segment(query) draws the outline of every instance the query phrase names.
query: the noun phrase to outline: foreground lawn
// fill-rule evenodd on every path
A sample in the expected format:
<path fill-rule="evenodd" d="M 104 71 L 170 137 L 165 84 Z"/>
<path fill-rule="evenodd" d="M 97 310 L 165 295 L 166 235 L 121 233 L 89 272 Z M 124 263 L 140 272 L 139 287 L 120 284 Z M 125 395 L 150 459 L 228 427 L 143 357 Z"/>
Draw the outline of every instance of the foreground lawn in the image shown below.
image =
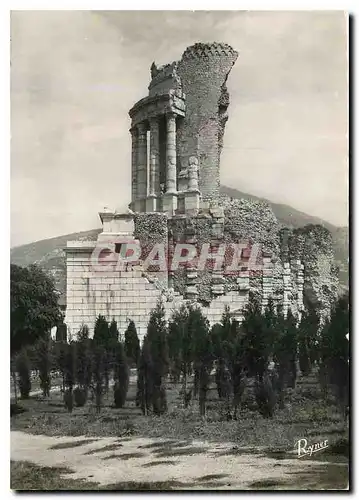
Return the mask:
<path fill-rule="evenodd" d="M 25 491 L 38 490 L 48 491 L 61 490 L 94 490 L 98 489 L 97 484 L 95 483 L 67 478 L 65 481 L 62 474 L 71 473 L 71 470 L 66 468 L 41 467 L 28 462 L 15 462 L 11 461 L 11 469 L 10 488 L 13 490 L 21 490 Z"/>
<path fill-rule="evenodd" d="M 170 490 L 182 488 L 182 483 L 174 481 L 153 482 L 149 483 L 141 482 L 125 482 L 116 483 L 104 486 L 100 486 L 98 483 L 66 477 L 66 474 L 71 474 L 72 470 L 67 468 L 41 467 L 29 462 L 17 462 L 11 461 L 11 472 L 10 489 L 17 491 L 72 491 L 76 490 L 97 491 L 111 490 L 114 491 L 139 491 Z"/>
<path fill-rule="evenodd" d="M 241 446 L 263 447 L 276 450 L 293 451 L 295 442 L 303 437 L 312 442 L 317 442 L 327 438 L 331 446 L 340 439 L 348 437 L 348 430 L 337 410 L 333 402 L 325 402 L 322 398 L 315 377 L 311 376 L 298 382 L 296 390 L 289 396 L 284 409 L 276 411 L 273 418 L 265 419 L 257 411 L 244 406 L 239 413 L 237 421 L 227 421 L 214 384 L 209 394 L 206 419 L 199 417 L 198 401 L 194 400 L 188 409 L 184 409 L 179 392 L 180 385 L 167 384 L 168 413 L 159 417 L 149 415 L 145 418 L 135 404 L 136 383 L 131 383 L 125 407 L 121 409 L 113 409 L 113 394 L 111 388 L 104 398 L 101 414 L 96 413 L 94 403 L 90 401 L 82 408 L 75 408 L 71 415 L 64 407 L 61 394 L 53 391 L 49 399 L 44 400 L 41 396 L 34 396 L 28 400 L 18 402 L 26 411 L 11 418 L 11 429 L 29 432 L 34 434 L 80 436 L 136 436 L 233 442 Z"/>

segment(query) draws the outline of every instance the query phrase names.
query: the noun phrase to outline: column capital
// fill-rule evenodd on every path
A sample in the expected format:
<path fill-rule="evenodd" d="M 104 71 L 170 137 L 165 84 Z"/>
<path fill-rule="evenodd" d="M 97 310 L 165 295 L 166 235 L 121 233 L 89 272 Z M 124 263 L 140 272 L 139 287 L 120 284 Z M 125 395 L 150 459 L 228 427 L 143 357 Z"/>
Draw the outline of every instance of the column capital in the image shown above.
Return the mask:
<path fill-rule="evenodd" d="M 149 120 L 150 128 L 155 125 L 158 125 L 159 123 L 159 118 L 161 117 L 157 116 L 152 116 L 154 117 L 150 117 Z"/>
<path fill-rule="evenodd" d="M 136 136 L 137 136 L 138 130 L 137 131 L 137 127 L 138 126 L 134 125 L 129 129 L 129 131 L 133 137 Z"/>
<path fill-rule="evenodd" d="M 175 120 L 177 118 L 177 114 L 173 111 L 169 111 L 164 115 L 166 115 L 166 119 L 173 120 Z"/>
<path fill-rule="evenodd" d="M 142 123 L 138 123 L 136 126 L 139 134 L 143 134 L 147 132 L 148 128 L 148 126 L 146 122 L 140 122 Z"/>

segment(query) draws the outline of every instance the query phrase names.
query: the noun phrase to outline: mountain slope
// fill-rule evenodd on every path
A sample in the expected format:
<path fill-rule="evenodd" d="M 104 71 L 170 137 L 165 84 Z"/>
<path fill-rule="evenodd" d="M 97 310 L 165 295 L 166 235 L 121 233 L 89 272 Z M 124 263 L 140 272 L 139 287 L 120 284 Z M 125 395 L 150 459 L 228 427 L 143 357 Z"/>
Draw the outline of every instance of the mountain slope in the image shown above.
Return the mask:
<path fill-rule="evenodd" d="M 68 240 L 95 240 L 102 229 L 92 229 L 92 230 L 69 234 L 24 245 L 12 248 L 10 254 L 10 259 L 12 263 L 22 266 L 26 266 L 35 262 L 42 266 L 54 276 L 57 286 L 60 291 L 65 291 L 65 279 L 66 275 L 65 254 L 63 250 Z M 333 237 L 335 257 L 340 270 L 339 276 L 341 284 L 346 288 L 348 284 L 349 227 L 337 227 L 321 219 L 299 211 L 287 205 L 275 203 L 225 186 L 221 186 L 221 194 L 236 199 L 251 199 L 263 201 L 269 203 L 280 224 L 284 226 L 296 228 L 304 226 L 307 224 L 321 224 L 331 231 Z"/>
<path fill-rule="evenodd" d="M 309 215 L 293 208 L 293 207 L 283 204 L 275 203 L 267 199 L 244 193 L 236 189 L 230 188 L 222 185 L 220 189 L 221 194 L 226 195 L 235 199 L 249 199 L 267 202 L 271 207 L 279 222 L 285 226 L 295 228 L 304 226 L 307 224 L 320 224 L 325 226 L 331 231 L 337 229 L 337 227 L 317 217 Z"/>

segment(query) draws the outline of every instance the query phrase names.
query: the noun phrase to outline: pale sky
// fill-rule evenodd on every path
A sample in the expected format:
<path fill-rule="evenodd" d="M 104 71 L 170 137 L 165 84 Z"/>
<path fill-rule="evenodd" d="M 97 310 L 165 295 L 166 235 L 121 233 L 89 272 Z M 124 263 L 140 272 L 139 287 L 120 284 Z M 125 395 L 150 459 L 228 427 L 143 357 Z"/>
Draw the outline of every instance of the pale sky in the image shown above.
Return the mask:
<path fill-rule="evenodd" d="M 102 11 L 16 11 L 11 15 L 11 246 L 68 233 L 100 227 L 98 213 L 105 205 L 114 208 L 130 201 L 131 150 L 129 110 L 136 101 L 147 95 L 152 60 L 163 64 L 179 59 L 186 47 L 196 42 L 222 41 L 233 46 L 240 54 L 228 80 L 231 101 L 221 160 L 221 183 L 248 193 L 289 205 L 338 225 L 348 225 L 347 63 L 346 19 L 341 12 L 273 12 L 239 11 L 226 12 Z"/>

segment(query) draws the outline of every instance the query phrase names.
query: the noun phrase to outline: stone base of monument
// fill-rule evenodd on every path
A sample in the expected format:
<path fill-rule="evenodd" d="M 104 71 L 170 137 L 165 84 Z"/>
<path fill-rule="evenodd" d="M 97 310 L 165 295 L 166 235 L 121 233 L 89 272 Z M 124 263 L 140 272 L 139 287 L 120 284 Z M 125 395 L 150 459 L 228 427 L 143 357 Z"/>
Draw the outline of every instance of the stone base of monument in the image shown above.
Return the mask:
<path fill-rule="evenodd" d="M 168 192 L 163 194 L 162 203 L 162 211 L 166 213 L 171 216 L 174 215 L 174 214 L 177 209 L 177 193 L 170 193 Z"/>
<path fill-rule="evenodd" d="M 192 215 L 197 215 L 199 211 L 200 205 L 200 194 L 199 190 L 193 190 L 189 191 L 186 191 L 184 196 L 185 212 Z"/>
<path fill-rule="evenodd" d="M 144 199 L 138 199 L 133 202 L 133 206 L 132 210 L 135 212 L 145 212 L 146 210 L 146 198 L 142 198 Z"/>
<path fill-rule="evenodd" d="M 146 200 L 146 212 L 156 212 L 160 210 L 160 205 L 159 200 L 156 195 L 149 195 Z"/>

